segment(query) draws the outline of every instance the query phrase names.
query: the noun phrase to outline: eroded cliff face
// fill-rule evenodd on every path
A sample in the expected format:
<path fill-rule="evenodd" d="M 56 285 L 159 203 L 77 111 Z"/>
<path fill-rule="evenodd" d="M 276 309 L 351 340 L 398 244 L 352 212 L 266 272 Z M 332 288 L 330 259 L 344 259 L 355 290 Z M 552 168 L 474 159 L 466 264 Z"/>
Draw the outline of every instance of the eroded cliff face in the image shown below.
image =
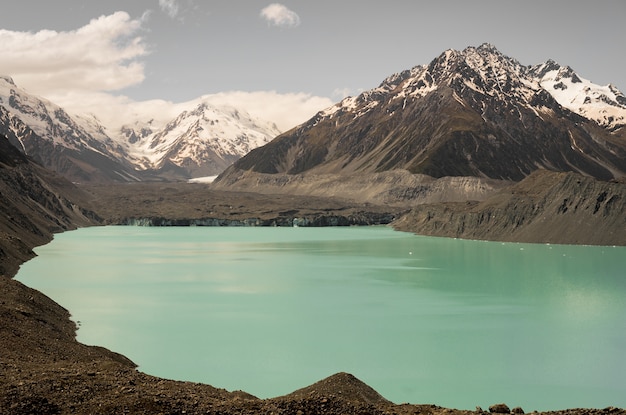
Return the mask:
<path fill-rule="evenodd" d="M 454 202 L 469 200 L 483 200 L 503 188 L 512 185 L 509 181 L 475 177 L 449 177 L 435 178 L 427 175 L 413 174 L 406 170 L 398 170 L 370 173 L 336 174 L 332 173 L 320 174 L 269 174 L 241 170 L 210 185 L 212 189 L 226 191 L 232 187 L 242 191 L 269 194 L 312 196 L 342 200 L 347 204 L 367 204 L 405 208 L 426 203 Z"/>
<path fill-rule="evenodd" d="M 540 170 L 514 186 L 502 190 L 482 202 L 470 202 L 420 205 L 394 223 L 396 229 L 427 235 L 486 240 L 543 243 L 606 245 L 626 245 L 626 185 L 622 182 L 607 182 L 599 181 L 573 173 L 559 173 Z"/>

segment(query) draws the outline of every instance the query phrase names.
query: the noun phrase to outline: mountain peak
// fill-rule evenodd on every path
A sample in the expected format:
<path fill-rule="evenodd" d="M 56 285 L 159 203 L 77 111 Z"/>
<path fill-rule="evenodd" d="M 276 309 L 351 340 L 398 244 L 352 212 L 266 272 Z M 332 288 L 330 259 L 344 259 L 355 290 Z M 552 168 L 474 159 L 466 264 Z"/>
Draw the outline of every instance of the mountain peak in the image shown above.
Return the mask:
<path fill-rule="evenodd" d="M 5 75 L 0 75 L 0 80 L 1 80 L 13 86 L 17 86 L 12 78 L 12 77 Z"/>
<path fill-rule="evenodd" d="M 261 173 L 313 174 L 342 173 L 375 173 L 398 169 L 436 177 L 451 176 L 475 176 L 519 181 L 538 168 L 567 171 L 573 170 L 605 180 L 626 175 L 626 145 L 611 135 L 626 124 L 626 98 L 614 88 L 600 87 L 580 77 L 569 67 L 550 61 L 535 67 L 524 66 L 487 42 L 477 47 L 471 46 L 461 50 L 446 50 L 427 65 L 416 66 L 388 77 L 376 88 L 364 92 L 356 98 L 350 97 L 320 113 L 304 124 L 278 137 L 270 143 L 239 160 L 233 169 L 251 170 Z"/>
<path fill-rule="evenodd" d="M 502 52 L 497 49 L 497 47 L 490 43 L 483 43 L 477 47 L 473 46 L 468 46 L 463 50 L 463 54 L 474 53 L 478 53 L 484 55 L 496 55 L 505 56 Z"/>

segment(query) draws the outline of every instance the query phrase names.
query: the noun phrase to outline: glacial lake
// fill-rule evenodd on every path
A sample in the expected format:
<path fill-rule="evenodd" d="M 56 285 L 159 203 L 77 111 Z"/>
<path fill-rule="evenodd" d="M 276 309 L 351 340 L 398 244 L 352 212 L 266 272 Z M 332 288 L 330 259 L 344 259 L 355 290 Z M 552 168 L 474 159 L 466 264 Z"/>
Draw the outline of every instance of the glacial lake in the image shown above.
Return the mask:
<path fill-rule="evenodd" d="M 262 398 L 284 395 L 341 371 L 352 373 L 393 402 L 428 403 L 462 409 L 485 408 L 500 401 L 527 411 L 587 407 L 626 406 L 626 248 L 481 242 L 417 236 L 383 227 L 296 228 L 199 228 L 94 227 L 56 235 L 52 243 L 35 249 L 39 256 L 23 265 L 16 279 L 46 294 L 69 310 L 79 324 L 78 341 L 103 346 L 130 357 L 146 373 L 166 378 L 207 383 L 227 390 L 244 390 Z"/>

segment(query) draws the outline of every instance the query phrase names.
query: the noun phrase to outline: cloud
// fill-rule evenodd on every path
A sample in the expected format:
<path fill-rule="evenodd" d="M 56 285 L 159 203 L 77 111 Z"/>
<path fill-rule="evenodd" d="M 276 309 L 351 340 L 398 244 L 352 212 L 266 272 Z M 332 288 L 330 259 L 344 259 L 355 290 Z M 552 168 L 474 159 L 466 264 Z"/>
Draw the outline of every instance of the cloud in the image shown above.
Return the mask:
<path fill-rule="evenodd" d="M 141 37 L 137 35 L 142 25 L 142 19 L 133 20 L 126 12 L 117 12 L 110 15 L 91 20 L 88 24 L 76 30 L 61 32 L 50 30 L 42 30 L 34 33 L 4 30 L 0 30 L 0 42 L 2 49 L 0 56 L 0 73 L 12 76 L 18 85 L 40 95 L 48 95 L 58 92 L 75 90 L 92 91 L 115 91 L 144 81 L 144 64 L 138 59 L 147 54 L 148 50 Z"/>
<path fill-rule="evenodd" d="M 289 27 L 294 27 L 299 26 L 300 22 L 299 16 L 294 12 L 283 5 L 278 3 L 273 3 L 262 9 L 260 16 L 266 20 L 269 24 L 274 26 Z"/>
<path fill-rule="evenodd" d="M 158 128 L 163 126 L 184 111 L 193 109 L 203 101 L 216 106 L 231 106 L 247 112 L 253 117 L 266 121 L 275 122 L 280 131 L 286 131 L 312 118 L 316 113 L 333 105 L 333 101 L 326 97 L 315 96 L 304 93 L 280 93 L 273 91 L 258 91 L 254 92 L 238 91 L 231 91 L 205 95 L 189 101 L 178 103 L 158 99 L 143 101 L 136 101 L 124 96 L 114 95 L 102 92 L 89 92 L 76 91 L 47 97 L 53 102 L 59 105 L 72 114 L 94 114 L 113 134 L 123 125 L 129 123 L 134 120 L 153 121 L 153 126 Z"/>
<path fill-rule="evenodd" d="M 0 30 L 0 75 L 10 75 L 18 86 L 33 94 L 45 97 L 74 114 L 94 114 L 102 123 L 113 131 L 124 123 L 137 119 L 148 120 L 153 117 L 156 123 L 166 123 L 185 110 L 191 109 L 201 101 L 206 101 L 216 105 L 229 105 L 247 111 L 254 117 L 274 122 L 283 132 L 303 122 L 334 103 L 328 98 L 302 93 L 289 93 L 283 94 L 273 91 L 260 91 L 254 92 L 232 91 L 203 96 L 191 101 L 179 103 L 163 100 L 137 101 L 125 96 L 109 93 L 142 83 L 146 74 L 141 58 L 149 53 L 148 49 L 140 35 L 148 15 L 134 21 L 126 12 L 118 12 L 92 20 L 86 25 L 74 31 L 43 30 L 36 32 L 24 32 Z M 276 14 L 276 24 L 287 24 Z"/>
<path fill-rule="evenodd" d="M 347 88 L 338 88 L 334 89 L 332 93 L 332 97 L 335 98 L 340 101 L 341 100 L 351 95 L 352 94 L 352 90 L 351 89 L 346 87 Z"/>
<path fill-rule="evenodd" d="M 254 92 L 234 91 L 220 93 L 202 96 L 199 100 L 205 100 L 215 105 L 228 105 L 243 109 L 253 116 L 276 123 L 280 131 L 286 131 L 312 118 L 316 113 L 335 104 L 331 99 L 304 93 L 280 93 L 273 91 L 258 91 Z"/>
<path fill-rule="evenodd" d="M 178 0 L 159 0 L 159 6 L 163 12 L 164 12 L 169 15 L 173 19 L 177 17 L 179 13 L 179 5 L 177 1 Z"/>

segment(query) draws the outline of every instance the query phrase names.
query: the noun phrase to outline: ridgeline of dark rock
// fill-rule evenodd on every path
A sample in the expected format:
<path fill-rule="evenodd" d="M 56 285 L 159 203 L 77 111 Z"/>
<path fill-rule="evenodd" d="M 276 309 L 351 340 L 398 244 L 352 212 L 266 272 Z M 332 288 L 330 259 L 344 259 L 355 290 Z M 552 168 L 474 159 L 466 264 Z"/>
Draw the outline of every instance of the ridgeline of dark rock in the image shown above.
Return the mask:
<path fill-rule="evenodd" d="M 602 182 L 573 173 L 558 173 L 541 170 L 534 173 L 519 183 L 504 189 L 481 202 L 467 202 L 436 204 L 426 204 L 414 207 L 412 211 L 394 223 L 396 229 L 426 235 L 452 237 L 468 239 L 545 243 L 609 245 L 626 245 L 626 184 L 622 182 Z"/>
<path fill-rule="evenodd" d="M 334 395 L 342 399 L 350 401 L 359 401 L 370 405 L 389 404 L 390 402 L 373 389 L 349 373 L 341 372 L 319 381 L 312 385 L 295 391 L 285 396 L 284 398 L 292 398 L 305 399 L 314 396 L 325 396 Z"/>

